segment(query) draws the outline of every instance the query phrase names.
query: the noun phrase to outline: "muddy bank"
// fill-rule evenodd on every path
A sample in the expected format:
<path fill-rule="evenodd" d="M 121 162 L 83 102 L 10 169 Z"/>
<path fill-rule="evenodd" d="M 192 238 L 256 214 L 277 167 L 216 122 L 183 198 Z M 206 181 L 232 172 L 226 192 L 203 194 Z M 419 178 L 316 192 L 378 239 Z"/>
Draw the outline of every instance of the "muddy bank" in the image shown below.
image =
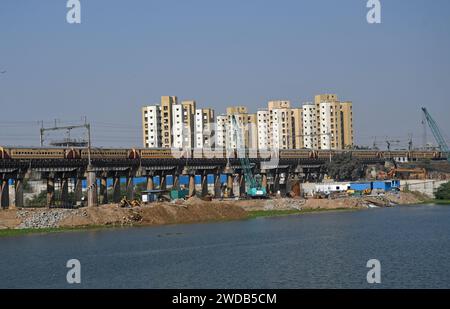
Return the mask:
<path fill-rule="evenodd" d="M 115 204 L 103 205 L 96 207 L 88 207 L 77 209 L 43 209 L 39 208 L 31 209 L 8 210 L 0 211 L 0 229 L 10 228 L 25 229 L 30 228 L 34 229 L 47 228 L 67 228 L 89 226 L 114 226 L 137 225 L 155 225 L 212 221 L 233 220 L 243 219 L 247 217 L 247 212 L 240 207 L 227 203 L 208 203 L 200 200 L 193 203 L 184 202 L 182 203 L 156 203 L 140 207 L 128 208 L 122 208 Z"/>
<path fill-rule="evenodd" d="M 122 208 L 115 204 L 104 205 L 96 207 L 88 207 L 77 209 L 56 209 L 36 208 L 12 209 L 0 211 L 0 229 L 34 229 L 57 228 L 73 228 L 89 226 L 116 226 L 155 225 L 235 220 L 248 218 L 251 212 L 260 211 L 318 210 L 337 209 L 366 209 L 369 205 L 386 206 L 393 204 L 416 204 L 422 202 L 415 194 L 403 192 L 399 194 L 391 194 L 378 197 L 350 197 L 335 199 L 292 199 L 286 198 L 262 200 L 239 200 L 217 201 L 204 201 L 195 197 L 185 201 L 157 203 L 131 208 Z"/>

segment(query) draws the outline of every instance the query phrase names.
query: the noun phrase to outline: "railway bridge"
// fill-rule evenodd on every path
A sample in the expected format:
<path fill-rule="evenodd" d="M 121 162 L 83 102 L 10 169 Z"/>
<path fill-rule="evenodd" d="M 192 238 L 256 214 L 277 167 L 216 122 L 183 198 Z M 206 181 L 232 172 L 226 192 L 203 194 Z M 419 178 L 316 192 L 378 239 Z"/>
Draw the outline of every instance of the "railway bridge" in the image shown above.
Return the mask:
<path fill-rule="evenodd" d="M 179 187 L 179 176 L 189 176 L 189 196 L 196 194 L 204 195 L 208 194 L 208 175 L 213 175 L 214 183 L 213 195 L 219 198 L 222 194 L 222 188 L 221 175 L 226 175 L 226 185 L 230 190 L 231 196 L 238 196 L 240 192 L 232 192 L 233 184 L 238 183 L 241 192 L 245 192 L 245 180 L 239 159 L 214 158 L 202 159 L 189 158 L 185 159 L 166 158 L 162 159 L 92 159 L 90 166 L 87 159 L 12 159 L 0 160 L 0 190 L 1 208 L 7 208 L 13 204 L 17 207 L 24 207 L 24 180 L 33 177 L 46 181 L 47 187 L 47 207 L 53 207 L 57 205 L 70 206 L 75 202 L 81 202 L 83 195 L 82 182 L 87 179 L 88 185 L 87 190 L 93 190 L 93 205 L 111 203 L 118 203 L 122 197 L 120 187 L 121 179 L 125 179 L 126 196 L 130 199 L 134 198 L 134 188 L 133 179 L 137 177 L 145 177 L 147 190 L 157 189 L 155 183 L 155 177 L 159 178 L 158 189 L 167 190 L 167 177 L 171 176 L 173 180 L 172 187 Z M 313 180 L 319 178 L 323 171 L 323 167 L 327 159 L 307 158 L 278 158 L 275 163 L 268 159 L 251 158 L 250 162 L 252 166 L 253 173 L 260 175 L 263 185 L 267 188 L 268 192 L 287 191 L 293 181 Z M 195 176 L 201 176 L 201 192 L 195 192 Z M 378 158 L 365 159 L 366 164 L 384 163 L 385 160 Z M 108 197 L 107 183 L 108 179 L 112 179 L 112 193 Z M 13 182 L 14 201 L 10 201 L 10 182 Z M 74 200 L 69 201 L 69 187 L 73 188 Z M 60 196 L 55 196 L 55 188 L 57 184 L 60 189 Z"/>
<path fill-rule="evenodd" d="M 174 188 L 179 187 L 179 179 L 181 175 L 189 177 L 189 196 L 196 194 L 204 195 L 208 194 L 208 175 L 213 175 L 214 183 L 213 196 L 221 197 L 223 186 L 220 175 L 226 175 L 226 186 L 229 196 L 238 196 L 245 191 L 245 176 L 236 152 L 230 154 L 224 150 L 213 150 L 194 149 L 190 150 L 156 149 L 113 149 L 93 148 L 89 150 L 85 148 L 74 149 L 54 148 L 10 148 L 0 147 L 0 199 L 2 208 L 7 208 L 12 204 L 18 207 L 24 206 L 24 179 L 36 178 L 46 181 L 47 206 L 52 207 L 57 205 L 70 206 L 82 200 L 83 194 L 82 181 L 87 180 L 88 205 L 96 205 L 111 202 L 117 203 L 122 198 L 120 188 L 121 179 L 125 179 L 126 196 L 132 200 L 135 194 L 133 179 L 137 177 L 145 177 L 147 190 L 155 189 L 155 176 L 159 179 L 158 189 L 167 190 L 167 177 L 172 176 Z M 446 158 L 441 152 L 431 151 L 329 150 L 296 149 L 298 150 L 280 150 L 268 154 L 258 150 L 247 150 L 252 172 L 260 177 L 262 185 L 266 187 L 267 192 L 289 192 L 292 181 L 313 181 L 321 178 L 324 173 L 324 164 L 335 156 L 345 152 L 367 165 L 402 159 L 414 161 L 419 160 L 442 160 Z M 195 192 L 195 176 L 201 176 L 201 192 Z M 112 193 L 108 196 L 107 179 L 112 179 Z M 13 182 L 14 201 L 10 201 L 10 182 Z M 58 185 L 60 196 L 55 196 L 55 189 Z M 69 199 L 69 188 L 73 188 L 71 192 L 74 198 Z M 234 193 L 233 187 L 241 188 Z M 175 158 L 174 153 L 180 155 Z"/>

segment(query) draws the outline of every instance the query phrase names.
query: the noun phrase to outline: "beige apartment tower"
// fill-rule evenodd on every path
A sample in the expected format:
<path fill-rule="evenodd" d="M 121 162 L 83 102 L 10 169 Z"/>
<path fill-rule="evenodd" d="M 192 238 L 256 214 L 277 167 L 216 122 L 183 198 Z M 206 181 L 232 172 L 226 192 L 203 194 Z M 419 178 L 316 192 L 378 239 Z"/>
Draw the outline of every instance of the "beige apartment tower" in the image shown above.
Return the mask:
<path fill-rule="evenodd" d="M 177 103 L 177 96 L 162 96 L 161 99 L 161 139 L 162 139 L 161 143 L 161 147 L 166 148 L 172 148 L 172 124 L 173 126 L 172 117 L 172 106 Z"/>
<path fill-rule="evenodd" d="M 293 133 L 292 138 L 293 149 L 300 149 L 304 148 L 303 139 L 303 109 L 301 108 L 293 108 L 291 109 L 291 113 L 292 133 Z"/>
<path fill-rule="evenodd" d="M 340 102 L 341 121 L 342 129 L 341 128 L 342 135 L 341 140 L 342 138 L 343 147 L 346 148 L 352 148 L 353 146 L 353 121 L 352 102 L 350 101 Z"/>
<path fill-rule="evenodd" d="M 342 138 L 341 110 L 340 103 L 336 94 L 322 94 L 315 96 L 315 100 L 317 129 L 316 134 L 318 138 L 318 148 L 326 150 L 329 149 L 343 149 Z"/>
<path fill-rule="evenodd" d="M 248 117 L 247 108 L 244 106 L 232 106 L 226 108 L 227 118 L 227 128 L 226 149 L 237 149 L 238 145 L 238 138 L 237 134 L 241 134 L 240 135 L 242 146 L 248 148 L 248 136 L 247 132 Z M 236 125 L 233 120 L 233 115 L 236 120 Z"/>

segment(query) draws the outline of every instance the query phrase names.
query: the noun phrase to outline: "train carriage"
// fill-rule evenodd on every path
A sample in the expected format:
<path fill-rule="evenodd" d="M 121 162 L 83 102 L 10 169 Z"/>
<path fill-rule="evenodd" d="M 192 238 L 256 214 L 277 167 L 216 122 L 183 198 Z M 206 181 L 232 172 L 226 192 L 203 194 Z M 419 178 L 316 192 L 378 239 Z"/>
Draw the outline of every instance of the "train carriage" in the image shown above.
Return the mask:
<path fill-rule="evenodd" d="M 91 148 L 90 151 L 90 155 L 91 159 L 127 159 L 128 157 L 129 150 L 125 149 L 117 149 L 95 148 Z M 87 149 L 82 149 L 81 152 L 81 158 L 86 159 L 89 157 L 89 150 Z"/>
<path fill-rule="evenodd" d="M 315 154 L 313 150 L 305 149 L 295 149 L 293 150 L 280 150 L 280 158 L 285 159 L 314 159 L 315 155 Z"/>
<path fill-rule="evenodd" d="M 66 159 L 66 150 L 62 148 L 10 148 L 9 151 L 9 155 L 11 159 Z"/>
<path fill-rule="evenodd" d="M 167 159 L 174 158 L 174 153 L 172 149 L 168 148 L 157 148 L 151 149 L 153 148 L 148 148 L 146 149 L 141 149 L 140 152 L 140 157 L 143 159 Z M 179 151 L 176 152 L 179 153 Z"/>

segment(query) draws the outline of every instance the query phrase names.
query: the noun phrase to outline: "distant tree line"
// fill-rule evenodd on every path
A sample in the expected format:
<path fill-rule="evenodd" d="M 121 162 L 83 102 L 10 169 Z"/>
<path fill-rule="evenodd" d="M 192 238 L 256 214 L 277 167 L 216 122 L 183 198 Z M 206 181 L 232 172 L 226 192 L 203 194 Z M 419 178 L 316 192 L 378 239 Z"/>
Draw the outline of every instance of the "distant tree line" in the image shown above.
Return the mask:
<path fill-rule="evenodd" d="M 448 182 L 443 184 L 438 188 L 438 189 L 435 195 L 436 197 L 436 199 L 445 200 L 450 200 L 450 182 Z"/>
<path fill-rule="evenodd" d="M 360 179 L 364 177 L 364 166 L 360 160 L 352 158 L 351 153 L 342 153 L 334 156 L 332 161 L 325 164 L 325 168 L 328 175 L 330 177 L 337 181 L 354 181 Z"/>

